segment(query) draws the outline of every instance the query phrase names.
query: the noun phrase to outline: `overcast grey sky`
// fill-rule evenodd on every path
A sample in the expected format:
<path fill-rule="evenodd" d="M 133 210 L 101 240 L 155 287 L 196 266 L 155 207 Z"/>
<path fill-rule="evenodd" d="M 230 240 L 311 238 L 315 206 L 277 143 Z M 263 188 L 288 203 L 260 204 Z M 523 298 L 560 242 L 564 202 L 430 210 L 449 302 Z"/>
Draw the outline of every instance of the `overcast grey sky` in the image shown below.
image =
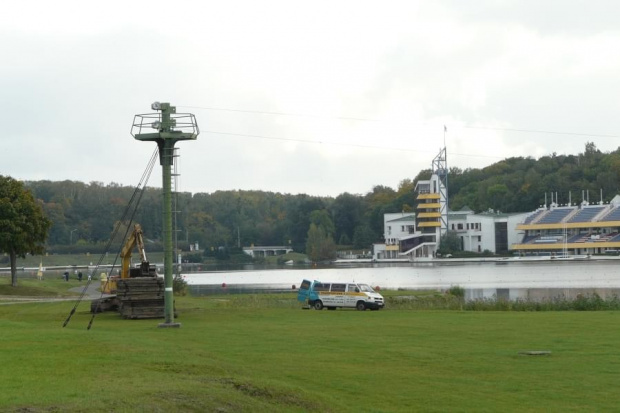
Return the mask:
<path fill-rule="evenodd" d="M 0 21 L 0 119 L 4 127 L 0 174 L 24 180 L 69 180 L 137 185 L 155 144 L 135 141 L 129 133 L 134 114 L 149 113 L 153 101 L 171 102 L 179 112 L 194 113 L 202 131 L 196 142 L 180 142 L 180 190 L 195 192 L 248 189 L 335 196 L 344 192 L 364 194 L 375 185 L 396 186 L 429 166 L 444 142 L 444 124 L 449 167 L 479 168 L 511 156 L 539 156 L 581 153 L 587 140 L 606 152 L 620 147 L 620 1 L 384 1 L 132 1 L 24 1 L 4 3 Z M 160 166 L 148 184 L 161 187 Z"/>

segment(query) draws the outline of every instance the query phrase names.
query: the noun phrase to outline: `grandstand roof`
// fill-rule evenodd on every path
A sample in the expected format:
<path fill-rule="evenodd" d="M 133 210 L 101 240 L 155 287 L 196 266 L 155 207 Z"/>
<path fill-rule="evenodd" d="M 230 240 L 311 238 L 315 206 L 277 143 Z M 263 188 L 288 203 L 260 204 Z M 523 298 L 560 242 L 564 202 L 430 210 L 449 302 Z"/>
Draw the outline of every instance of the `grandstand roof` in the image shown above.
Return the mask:
<path fill-rule="evenodd" d="M 581 207 L 562 207 L 549 210 L 539 209 L 532 214 L 521 224 L 517 225 L 517 230 L 532 230 L 586 228 L 600 228 L 620 226 L 620 207 L 614 207 L 611 205 L 589 205 Z M 611 209 L 608 213 L 604 214 L 606 209 Z M 601 218 L 599 215 L 606 214 Z"/>
<path fill-rule="evenodd" d="M 391 223 L 398 222 L 408 222 L 415 221 L 416 219 L 415 214 L 410 214 L 412 215 L 409 215 L 386 221 L 387 222 Z"/>

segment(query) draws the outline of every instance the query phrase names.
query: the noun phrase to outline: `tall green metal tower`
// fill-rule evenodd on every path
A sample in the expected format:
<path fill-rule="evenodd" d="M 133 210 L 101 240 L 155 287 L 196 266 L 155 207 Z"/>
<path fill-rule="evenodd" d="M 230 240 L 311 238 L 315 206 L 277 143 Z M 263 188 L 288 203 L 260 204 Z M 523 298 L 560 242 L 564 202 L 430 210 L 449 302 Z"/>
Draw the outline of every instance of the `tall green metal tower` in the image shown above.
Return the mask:
<path fill-rule="evenodd" d="M 160 163 L 162 167 L 163 195 L 163 230 L 164 246 L 165 322 L 160 324 L 159 327 L 180 327 L 179 323 L 174 323 L 173 269 L 172 192 L 172 168 L 174 160 L 174 147 L 177 141 L 188 140 L 196 140 L 199 133 L 198 125 L 193 114 L 176 114 L 176 108 L 168 103 L 155 102 L 150 107 L 158 113 L 135 115 L 131 133 L 136 140 L 156 142 L 159 149 Z"/>

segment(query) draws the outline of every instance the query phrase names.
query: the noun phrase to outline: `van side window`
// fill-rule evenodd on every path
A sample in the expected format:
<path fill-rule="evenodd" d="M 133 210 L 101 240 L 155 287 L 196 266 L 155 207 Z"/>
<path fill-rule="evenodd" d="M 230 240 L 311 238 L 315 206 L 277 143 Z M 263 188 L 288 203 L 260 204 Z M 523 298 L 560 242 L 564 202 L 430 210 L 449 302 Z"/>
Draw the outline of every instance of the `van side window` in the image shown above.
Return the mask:
<path fill-rule="evenodd" d="M 346 284 L 339 284 L 333 283 L 332 286 L 331 291 L 334 292 L 345 292 L 346 286 Z"/>
<path fill-rule="evenodd" d="M 315 283 L 314 290 L 317 291 L 329 291 L 330 289 L 330 285 L 328 282 L 327 284 L 317 283 L 316 285 Z"/>
<path fill-rule="evenodd" d="M 350 292 L 360 292 L 359 288 L 354 284 L 348 284 L 347 291 Z"/>

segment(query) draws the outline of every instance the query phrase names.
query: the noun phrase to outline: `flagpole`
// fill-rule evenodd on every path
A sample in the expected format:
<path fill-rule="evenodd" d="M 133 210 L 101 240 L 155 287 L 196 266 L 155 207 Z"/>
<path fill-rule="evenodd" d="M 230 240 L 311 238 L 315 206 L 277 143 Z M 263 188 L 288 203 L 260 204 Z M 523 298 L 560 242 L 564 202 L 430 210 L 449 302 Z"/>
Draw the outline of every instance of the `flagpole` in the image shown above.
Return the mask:
<path fill-rule="evenodd" d="M 444 149 L 446 146 L 446 135 L 447 129 L 446 125 L 444 125 Z"/>
<path fill-rule="evenodd" d="M 446 171 L 445 172 L 445 181 L 446 201 L 445 199 L 446 207 L 446 233 L 448 232 L 449 228 L 449 216 L 448 211 L 449 211 L 448 188 L 448 174 L 449 176 L 448 169 L 447 157 L 446 140 L 447 127 L 444 123 L 444 159 Z"/>

